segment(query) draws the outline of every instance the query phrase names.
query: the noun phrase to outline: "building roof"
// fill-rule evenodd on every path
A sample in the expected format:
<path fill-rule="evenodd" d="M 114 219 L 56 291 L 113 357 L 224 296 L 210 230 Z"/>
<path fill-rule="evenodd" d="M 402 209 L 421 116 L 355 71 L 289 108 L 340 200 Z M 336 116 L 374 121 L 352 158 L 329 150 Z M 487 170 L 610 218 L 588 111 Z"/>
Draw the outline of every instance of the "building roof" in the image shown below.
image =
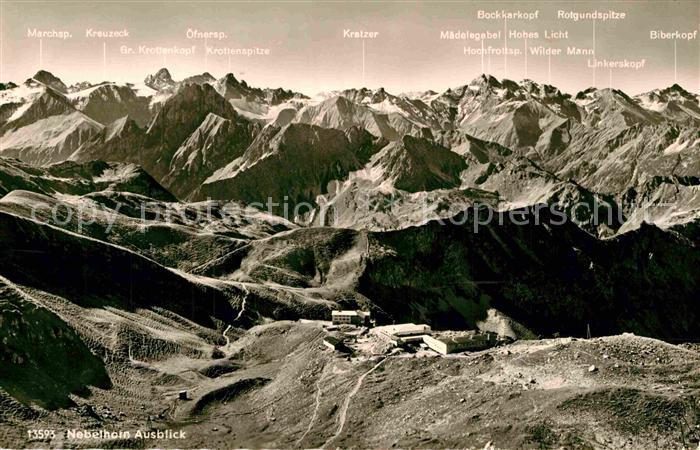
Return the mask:
<path fill-rule="evenodd" d="M 375 330 L 381 332 L 391 335 L 399 336 L 406 335 L 423 333 L 430 332 L 431 329 L 429 325 L 421 324 L 406 323 L 402 324 L 391 325 L 376 327 Z"/>
<path fill-rule="evenodd" d="M 334 346 L 338 345 L 338 344 L 342 343 L 342 340 L 333 336 L 326 336 L 325 338 L 324 336 L 324 341 Z"/>
<path fill-rule="evenodd" d="M 360 314 L 356 311 L 352 310 L 342 310 L 340 311 L 332 311 L 332 316 L 357 316 Z"/>
<path fill-rule="evenodd" d="M 372 313 L 368 311 L 354 310 L 335 310 L 333 311 L 332 312 L 332 316 L 354 316 L 369 317 Z"/>
<path fill-rule="evenodd" d="M 453 343 L 457 344 L 466 343 L 478 340 L 488 339 L 489 336 L 488 333 L 481 333 L 473 331 L 465 331 L 467 332 L 455 333 L 445 333 L 434 336 L 431 336 L 435 339 L 444 343 Z"/>

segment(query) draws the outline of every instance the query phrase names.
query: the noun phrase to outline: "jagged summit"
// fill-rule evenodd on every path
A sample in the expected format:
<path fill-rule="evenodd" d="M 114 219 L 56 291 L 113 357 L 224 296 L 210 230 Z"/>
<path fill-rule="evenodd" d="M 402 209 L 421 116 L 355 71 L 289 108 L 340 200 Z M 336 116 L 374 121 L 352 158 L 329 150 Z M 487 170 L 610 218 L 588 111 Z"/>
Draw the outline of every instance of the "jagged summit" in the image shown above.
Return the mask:
<path fill-rule="evenodd" d="M 244 79 L 239 80 L 235 77 L 233 73 L 228 73 L 224 75 L 224 76 L 217 80 L 213 80 L 219 85 L 224 86 L 249 88 L 247 83 Z"/>
<path fill-rule="evenodd" d="M 653 99 L 657 99 L 662 101 L 677 100 L 682 99 L 697 100 L 698 96 L 688 91 L 675 82 L 673 85 L 663 89 L 657 89 L 641 94 L 636 97 L 642 97 L 646 96 Z"/>
<path fill-rule="evenodd" d="M 145 78 L 144 83 L 149 87 L 158 91 L 167 89 L 171 89 L 176 85 L 170 73 L 167 68 L 160 68 L 155 74 L 149 75 Z"/>
<path fill-rule="evenodd" d="M 565 99 L 571 98 L 571 94 L 563 93 L 558 87 L 548 84 L 541 84 L 529 79 L 524 79 L 519 82 L 505 78 L 500 80 L 492 75 L 482 74 L 472 80 L 466 85 L 446 90 L 447 94 L 458 92 L 498 92 L 503 96 L 507 98 L 527 98 L 531 97 Z"/>
<path fill-rule="evenodd" d="M 616 98 L 631 99 L 624 91 L 614 88 L 609 87 L 603 88 L 590 87 L 586 89 L 577 93 L 574 100 L 581 100 L 597 98 L 602 98 L 611 99 Z"/>
<path fill-rule="evenodd" d="M 162 79 L 168 79 L 172 80 L 171 74 L 167 68 L 161 68 L 156 72 L 154 76 L 157 78 Z"/>
<path fill-rule="evenodd" d="M 271 106 L 275 106 L 293 99 L 303 99 L 308 98 L 302 94 L 280 88 L 262 88 L 252 87 L 247 84 L 245 80 L 238 80 L 231 72 L 224 76 L 215 82 L 211 83 L 217 91 L 228 100 L 232 100 L 235 107 L 249 114 L 259 114 L 262 110 L 266 110 Z M 257 104 L 261 108 L 256 108 L 253 104 Z"/>
<path fill-rule="evenodd" d="M 593 94 L 599 90 L 595 87 L 589 87 L 579 92 L 575 95 L 575 99 L 580 100 L 578 99 L 583 99 Z"/>
<path fill-rule="evenodd" d="M 208 72 L 203 73 L 198 75 L 194 75 L 186 78 L 180 83 L 192 83 L 196 84 L 211 83 L 217 79 Z"/>
<path fill-rule="evenodd" d="M 59 92 L 63 93 L 67 93 L 68 89 L 61 79 L 55 76 L 51 73 L 47 71 L 43 70 L 39 70 L 35 75 L 25 81 L 25 85 L 30 86 L 34 85 L 37 82 L 44 85 L 48 86 Z"/>
<path fill-rule="evenodd" d="M 541 97 L 571 98 L 571 95 L 566 93 L 562 93 L 560 89 L 555 86 L 548 84 L 541 84 L 529 79 L 525 79 L 520 81 L 519 85 L 529 93 Z"/>
<path fill-rule="evenodd" d="M 83 82 L 78 82 L 71 85 L 68 89 L 69 93 L 79 92 L 97 85 L 98 84 L 94 84 L 87 81 L 81 81 Z M 104 84 L 109 82 L 103 82 L 101 83 L 97 83 L 100 84 Z"/>
<path fill-rule="evenodd" d="M 700 97 L 686 90 L 675 82 L 673 85 L 663 89 L 657 89 L 635 96 L 634 99 L 642 108 L 660 113 L 667 117 L 680 121 L 690 121 L 700 125 Z"/>
<path fill-rule="evenodd" d="M 233 84 L 239 84 L 239 82 L 236 78 L 233 73 L 227 73 L 227 74 L 223 76 L 220 80 L 220 82 L 228 83 Z M 242 80 L 242 84 L 246 82 Z"/>
<path fill-rule="evenodd" d="M 686 93 L 688 92 L 679 85 L 680 84 L 674 83 L 673 85 L 666 89 L 666 91 L 677 91 Z"/>
<path fill-rule="evenodd" d="M 336 92 L 336 94 L 357 103 L 380 103 L 390 97 L 395 97 L 390 94 L 382 87 L 372 90 L 374 89 L 363 87 L 358 89 L 352 88 Z"/>
<path fill-rule="evenodd" d="M 469 85 L 481 85 L 497 87 L 501 87 L 501 82 L 495 77 L 491 75 L 486 74 L 482 74 L 470 81 Z"/>

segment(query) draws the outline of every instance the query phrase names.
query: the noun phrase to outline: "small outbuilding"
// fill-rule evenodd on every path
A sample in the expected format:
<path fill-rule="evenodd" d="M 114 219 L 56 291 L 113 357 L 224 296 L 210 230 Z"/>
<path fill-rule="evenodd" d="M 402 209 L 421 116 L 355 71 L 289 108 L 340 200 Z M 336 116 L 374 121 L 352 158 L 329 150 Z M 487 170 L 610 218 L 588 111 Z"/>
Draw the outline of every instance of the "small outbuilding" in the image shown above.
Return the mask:
<path fill-rule="evenodd" d="M 334 351 L 345 353 L 351 353 L 352 351 L 344 342 L 343 340 L 337 337 L 333 336 L 326 336 L 323 341 L 324 345 Z"/>

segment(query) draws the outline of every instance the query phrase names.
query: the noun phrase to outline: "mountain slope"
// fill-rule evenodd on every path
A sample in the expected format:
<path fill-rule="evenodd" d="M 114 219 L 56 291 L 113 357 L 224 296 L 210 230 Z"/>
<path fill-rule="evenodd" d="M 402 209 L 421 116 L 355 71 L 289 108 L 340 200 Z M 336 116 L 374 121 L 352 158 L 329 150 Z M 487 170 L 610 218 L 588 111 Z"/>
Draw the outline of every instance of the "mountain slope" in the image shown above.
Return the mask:
<path fill-rule="evenodd" d="M 451 218 L 391 232 L 369 232 L 321 228 L 301 229 L 250 244 L 210 263 L 202 269 L 206 275 L 264 284 L 289 285 L 305 289 L 341 289 L 356 293 L 345 297 L 370 308 L 379 323 L 425 322 L 438 329 L 470 329 L 493 326 L 488 314 L 493 310 L 541 335 L 561 334 L 583 336 L 589 324 L 594 333 L 604 335 L 626 331 L 669 339 L 683 339 L 693 334 L 700 318 L 697 313 L 697 291 L 700 279 L 696 273 L 686 269 L 700 262 L 696 245 L 677 235 L 648 225 L 613 239 L 599 240 L 570 223 L 557 224 L 557 217 L 540 210 L 537 221 L 534 209 L 517 213 L 491 211 L 482 207 Z"/>
<path fill-rule="evenodd" d="M 588 323 L 596 333 L 608 334 L 626 330 L 642 334 L 676 338 L 687 337 L 698 320 L 696 292 L 700 281 L 694 273 L 687 271 L 700 257 L 696 247 L 670 233 L 646 226 L 613 240 L 599 241 L 574 226 L 551 225 L 550 219 L 543 215 L 540 225 L 516 225 L 518 220 L 502 212 L 476 233 L 472 232 L 476 220 L 472 211 L 471 217 L 464 217 L 464 225 L 430 223 L 422 227 L 369 236 L 370 255 L 358 290 L 398 321 L 429 322 L 446 328 L 473 327 L 485 317 L 487 309 L 495 308 L 538 333 L 547 334 L 558 332 L 582 336 Z M 484 221 L 486 212 L 482 211 L 479 220 Z"/>
<path fill-rule="evenodd" d="M 269 204 L 273 213 L 282 215 L 285 202 L 288 209 L 288 214 L 292 214 L 297 205 L 302 204 L 307 207 L 300 213 L 306 213 L 314 204 L 316 196 L 326 192 L 328 182 L 335 179 L 342 179 L 351 171 L 361 166 L 356 154 L 360 146 L 351 143 L 342 131 L 303 124 L 291 124 L 281 129 L 269 126 L 264 129 L 242 156 L 215 173 L 190 197 L 195 200 L 207 198 L 240 200 L 249 203 Z"/>
<path fill-rule="evenodd" d="M 257 131 L 255 126 L 244 121 L 226 119 L 213 113 L 209 113 L 199 126 L 181 145 L 175 153 L 169 167 L 169 172 L 163 179 L 163 184 L 169 188 L 180 198 L 185 198 L 194 191 L 210 176 L 217 170 L 240 156 L 251 143 L 252 137 Z"/>
<path fill-rule="evenodd" d="M 237 293 L 234 287 L 205 284 L 183 276 L 135 253 L 122 248 L 46 225 L 5 212 L 0 212 L 0 246 L 5 256 L 0 263 L 0 273 L 13 282 L 67 297 L 79 305 L 93 307 L 114 307 L 126 309 L 161 307 L 171 310 L 199 323 L 214 327 L 214 319 L 231 320 L 235 315 L 235 311 L 228 301 Z"/>
<path fill-rule="evenodd" d="M 74 406 L 74 401 L 70 398 L 71 394 L 85 396 L 88 392 L 87 386 L 109 388 L 112 384 L 102 360 L 91 352 L 75 331 L 59 317 L 41 305 L 8 280 L 0 275 L 0 316 L 3 320 L 0 326 L 0 338 L 3 344 L 0 354 L 0 388 L 20 402 L 27 404 L 33 404 L 49 410 Z"/>
<path fill-rule="evenodd" d="M 89 117 L 105 126 L 126 116 L 135 121 L 140 127 L 146 126 L 151 119 L 150 104 L 150 98 L 138 96 L 134 90 L 129 86 L 112 83 L 105 83 L 70 94 L 69 98 L 75 107 Z"/>
<path fill-rule="evenodd" d="M 85 163 L 65 162 L 41 168 L 30 166 L 20 161 L 6 158 L 0 158 L 0 196 L 15 190 L 25 190 L 49 195 L 55 193 L 70 195 L 81 195 L 104 190 L 134 193 L 165 201 L 175 201 L 174 197 L 142 169 L 131 164 L 106 163 L 101 161 L 93 161 Z"/>

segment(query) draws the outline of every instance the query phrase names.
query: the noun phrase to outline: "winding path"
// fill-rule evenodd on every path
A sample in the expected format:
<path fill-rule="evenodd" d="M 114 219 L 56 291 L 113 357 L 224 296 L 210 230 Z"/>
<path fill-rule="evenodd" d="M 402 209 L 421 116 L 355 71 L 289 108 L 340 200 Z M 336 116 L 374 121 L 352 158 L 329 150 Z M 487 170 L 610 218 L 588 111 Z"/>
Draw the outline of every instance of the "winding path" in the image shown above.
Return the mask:
<path fill-rule="evenodd" d="M 237 322 L 242 316 L 245 311 L 246 303 L 249 294 L 249 290 L 244 286 L 246 285 L 241 284 L 241 288 L 245 291 L 245 295 L 244 296 L 241 304 L 241 308 L 238 314 L 234 320 L 234 322 Z"/>
<path fill-rule="evenodd" d="M 230 343 L 230 340 L 228 336 L 227 337 L 227 332 L 230 330 L 231 326 L 232 325 L 228 325 L 224 332 L 223 331 L 223 336 L 226 341 L 226 346 L 227 348 Z"/>
<path fill-rule="evenodd" d="M 309 423 L 306 430 L 302 435 L 296 442 L 297 446 L 299 445 L 311 430 L 316 419 L 321 402 L 321 395 L 322 393 L 320 384 L 322 376 L 319 376 L 319 378 L 316 382 L 316 387 L 317 389 L 315 397 L 315 406 Z"/>
<path fill-rule="evenodd" d="M 347 396 L 344 401 L 340 411 L 339 422 L 339 426 L 335 434 L 322 445 L 322 448 L 329 446 L 332 442 L 340 436 L 344 428 L 345 422 L 346 424 L 347 413 L 352 397 L 358 393 L 365 378 L 377 369 L 381 365 L 389 358 L 385 358 L 381 360 L 370 369 L 361 375 L 358 379 L 354 387 Z"/>

